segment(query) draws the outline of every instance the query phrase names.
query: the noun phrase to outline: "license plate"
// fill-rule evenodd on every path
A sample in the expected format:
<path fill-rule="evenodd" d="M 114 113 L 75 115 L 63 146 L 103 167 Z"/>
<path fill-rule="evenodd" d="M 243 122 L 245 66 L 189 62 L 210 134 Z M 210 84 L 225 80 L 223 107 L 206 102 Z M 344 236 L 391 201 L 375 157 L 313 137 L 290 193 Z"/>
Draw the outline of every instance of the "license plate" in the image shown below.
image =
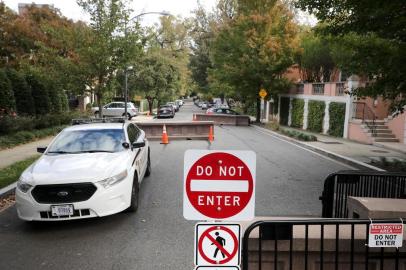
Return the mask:
<path fill-rule="evenodd" d="M 57 205 L 55 206 L 51 206 L 52 217 L 53 216 L 66 216 L 73 215 L 74 210 L 73 205 Z"/>

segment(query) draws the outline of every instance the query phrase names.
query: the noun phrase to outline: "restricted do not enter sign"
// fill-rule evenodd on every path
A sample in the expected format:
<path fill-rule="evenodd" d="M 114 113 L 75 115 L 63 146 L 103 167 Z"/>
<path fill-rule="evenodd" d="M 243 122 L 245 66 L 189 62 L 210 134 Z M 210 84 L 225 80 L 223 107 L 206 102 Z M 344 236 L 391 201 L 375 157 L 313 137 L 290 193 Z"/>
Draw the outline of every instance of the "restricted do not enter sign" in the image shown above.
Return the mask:
<path fill-rule="evenodd" d="M 184 218 L 192 220 L 250 220 L 254 218 L 255 198 L 255 153 L 251 151 L 217 151 L 195 150 L 189 150 L 185 153 L 184 190 Z"/>

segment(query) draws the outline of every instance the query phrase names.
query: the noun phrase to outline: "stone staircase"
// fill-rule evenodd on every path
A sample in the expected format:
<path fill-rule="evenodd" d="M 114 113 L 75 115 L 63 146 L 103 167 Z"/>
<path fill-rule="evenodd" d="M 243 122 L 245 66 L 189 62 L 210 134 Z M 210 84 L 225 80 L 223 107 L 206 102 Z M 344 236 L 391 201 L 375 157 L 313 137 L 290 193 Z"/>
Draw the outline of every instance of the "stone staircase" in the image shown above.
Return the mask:
<path fill-rule="evenodd" d="M 365 120 L 363 126 L 366 131 L 371 138 L 376 142 L 399 142 L 399 141 L 386 124 L 384 120 L 375 120 L 374 125 L 373 124 L 372 120 Z M 375 130 L 375 132 L 372 131 Z"/>

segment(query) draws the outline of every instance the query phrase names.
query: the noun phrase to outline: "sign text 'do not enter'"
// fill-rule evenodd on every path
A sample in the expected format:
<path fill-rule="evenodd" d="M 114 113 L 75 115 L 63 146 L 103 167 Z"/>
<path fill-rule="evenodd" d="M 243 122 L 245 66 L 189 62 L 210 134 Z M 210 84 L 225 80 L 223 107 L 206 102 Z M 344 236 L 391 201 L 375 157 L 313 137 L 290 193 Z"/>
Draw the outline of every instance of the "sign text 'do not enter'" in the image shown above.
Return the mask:
<path fill-rule="evenodd" d="M 255 160 L 255 153 L 248 151 L 234 151 L 235 153 L 216 151 L 211 151 L 208 153 L 202 153 L 185 171 L 185 190 L 184 216 L 188 219 L 228 219 L 241 220 L 249 220 L 253 218 L 254 214 L 254 206 Z M 187 207 L 193 208 L 194 211 L 187 211 Z M 188 161 L 185 153 L 185 166 Z M 245 160 L 239 157 L 243 157 L 246 153 Z M 193 212 L 199 215 L 190 215 Z"/>

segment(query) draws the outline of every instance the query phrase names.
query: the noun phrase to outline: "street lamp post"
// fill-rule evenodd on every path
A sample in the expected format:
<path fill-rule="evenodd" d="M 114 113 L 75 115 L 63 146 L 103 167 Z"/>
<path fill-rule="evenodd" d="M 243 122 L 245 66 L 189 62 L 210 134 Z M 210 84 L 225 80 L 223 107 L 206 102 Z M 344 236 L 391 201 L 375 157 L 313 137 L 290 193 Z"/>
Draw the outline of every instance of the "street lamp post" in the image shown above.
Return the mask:
<path fill-rule="evenodd" d="M 128 116 L 127 108 L 128 96 L 128 70 L 132 70 L 133 68 L 132 66 L 128 67 L 127 68 L 127 63 L 124 69 L 125 81 L 125 87 L 124 92 L 125 98 L 124 96 L 125 102 L 125 110 L 124 114 L 127 119 Z M 128 20 L 125 21 L 125 29 L 124 27 L 125 40 L 127 37 L 127 22 L 130 22 L 142 16 L 150 14 L 157 14 L 165 16 L 171 15 L 170 13 L 164 12 L 145 12 L 137 15 Z"/>

